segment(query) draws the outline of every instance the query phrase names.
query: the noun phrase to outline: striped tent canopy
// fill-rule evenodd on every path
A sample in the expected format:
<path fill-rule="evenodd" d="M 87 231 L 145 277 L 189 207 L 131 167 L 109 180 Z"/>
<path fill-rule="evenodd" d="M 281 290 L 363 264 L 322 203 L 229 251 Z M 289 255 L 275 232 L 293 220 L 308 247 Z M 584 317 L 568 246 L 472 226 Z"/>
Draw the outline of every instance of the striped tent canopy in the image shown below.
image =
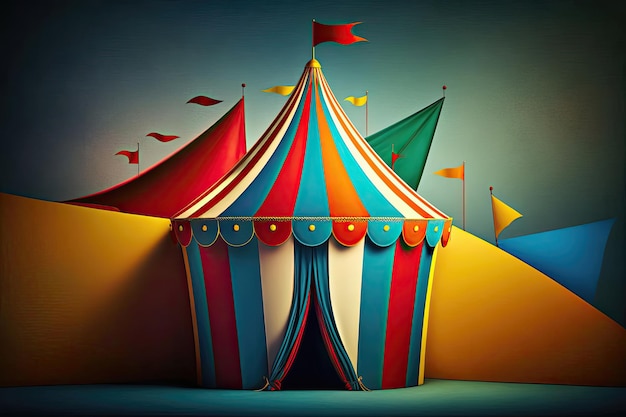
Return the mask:
<path fill-rule="evenodd" d="M 437 246 L 446 246 L 453 220 L 425 200 L 396 175 L 357 132 L 330 89 L 317 60 L 313 59 L 307 65 L 291 96 L 268 129 L 233 169 L 172 218 L 172 226 L 184 253 L 193 312 L 199 384 L 208 388 L 279 389 L 296 356 L 309 312 L 316 315 L 328 355 L 347 389 L 375 389 L 411 386 L 422 384 L 429 287 Z"/>

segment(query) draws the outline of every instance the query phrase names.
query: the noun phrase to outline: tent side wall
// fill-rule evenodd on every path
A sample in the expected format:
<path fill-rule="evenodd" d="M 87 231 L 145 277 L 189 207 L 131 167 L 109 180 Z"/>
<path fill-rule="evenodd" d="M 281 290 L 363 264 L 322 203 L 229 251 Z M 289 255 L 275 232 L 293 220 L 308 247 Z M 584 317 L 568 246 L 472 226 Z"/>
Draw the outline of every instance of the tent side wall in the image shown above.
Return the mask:
<path fill-rule="evenodd" d="M 306 247 L 292 236 L 282 245 L 268 247 L 253 234 L 238 246 L 232 246 L 232 239 L 224 240 L 221 233 L 230 234 L 221 223 L 212 231 L 192 226 L 196 224 L 207 224 L 206 219 L 188 222 L 177 234 L 182 244 L 188 272 L 189 292 L 193 315 L 199 385 L 209 388 L 254 389 L 263 387 L 265 378 L 278 390 L 296 352 L 299 333 L 304 322 L 303 312 L 309 310 L 303 305 L 295 305 L 294 291 L 311 295 L 326 314 L 320 319 L 321 331 L 329 338 L 327 349 L 346 385 L 359 389 L 358 376 L 368 389 L 398 388 L 423 384 L 424 354 L 434 251 L 441 237 L 440 227 L 434 235 L 424 232 L 421 239 L 410 246 L 400 237 L 386 247 L 379 246 L 367 237 L 351 247 L 344 246 L 331 236 L 322 246 L 312 247 L 312 263 L 324 266 L 324 274 L 301 270 L 296 247 Z M 431 220 L 428 230 L 434 230 L 441 222 Z M 293 334 L 285 339 L 288 327 Z M 248 229 L 242 222 L 240 232 Z M 328 298 L 320 288 L 326 288 Z M 310 290 L 315 285 L 316 293 Z"/>

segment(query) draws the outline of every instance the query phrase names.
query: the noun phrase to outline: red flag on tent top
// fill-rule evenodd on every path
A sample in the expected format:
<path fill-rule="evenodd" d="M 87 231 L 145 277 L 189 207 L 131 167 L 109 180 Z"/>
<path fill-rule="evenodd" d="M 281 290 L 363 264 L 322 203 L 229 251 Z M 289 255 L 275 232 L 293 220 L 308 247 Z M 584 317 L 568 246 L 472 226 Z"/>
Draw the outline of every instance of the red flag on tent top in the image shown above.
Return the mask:
<path fill-rule="evenodd" d="M 179 136 L 173 135 L 165 135 L 154 132 L 147 134 L 146 136 L 155 138 L 156 139 L 161 142 L 168 142 L 173 140 L 179 138 Z"/>
<path fill-rule="evenodd" d="M 333 25 L 329 25 L 323 24 L 313 21 L 313 47 L 320 43 L 327 42 L 334 42 L 345 45 L 363 41 L 367 41 L 367 39 L 353 34 L 351 29 L 356 25 L 362 22 L 356 22 L 347 24 Z"/>
<path fill-rule="evenodd" d="M 133 151 L 123 150 L 118 152 L 114 155 L 123 155 L 127 157 L 128 157 L 129 163 L 130 164 L 138 164 L 139 162 L 139 151 Z"/>
<path fill-rule="evenodd" d="M 198 104 L 204 106 L 209 106 L 217 104 L 223 101 L 219 100 L 218 100 L 205 96 L 196 96 L 188 101 L 187 103 L 191 103 Z"/>

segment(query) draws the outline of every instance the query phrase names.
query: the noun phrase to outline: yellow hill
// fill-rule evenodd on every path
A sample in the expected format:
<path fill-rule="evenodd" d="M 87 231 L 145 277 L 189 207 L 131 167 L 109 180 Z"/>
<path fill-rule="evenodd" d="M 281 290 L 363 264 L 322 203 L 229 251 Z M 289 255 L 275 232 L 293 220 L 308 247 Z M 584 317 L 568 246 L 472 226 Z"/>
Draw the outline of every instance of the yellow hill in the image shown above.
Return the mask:
<path fill-rule="evenodd" d="M 439 250 L 433 284 L 426 354 L 426 378 L 489 381 L 612 386 L 626 386 L 626 329 L 547 276 L 496 247 L 462 230 L 454 228 L 448 247 Z"/>
<path fill-rule="evenodd" d="M 169 224 L 167 220 L 41 201 L 0 193 L 0 370 L 0 386 L 17 385 L 146 382 L 191 382 L 195 381 L 194 368 L 193 336 L 185 272 L 180 249 L 169 237 Z"/>

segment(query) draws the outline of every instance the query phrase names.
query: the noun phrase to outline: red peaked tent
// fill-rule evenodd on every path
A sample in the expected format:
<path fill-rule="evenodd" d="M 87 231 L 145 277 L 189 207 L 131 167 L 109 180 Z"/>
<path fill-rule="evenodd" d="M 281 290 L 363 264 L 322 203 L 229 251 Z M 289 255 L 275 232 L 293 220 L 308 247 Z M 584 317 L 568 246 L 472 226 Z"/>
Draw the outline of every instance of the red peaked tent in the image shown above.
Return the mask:
<path fill-rule="evenodd" d="M 67 201 L 67 203 L 157 217 L 169 218 L 192 201 L 199 194 L 219 180 L 246 153 L 246 144 L 244 106 L 243 96 L 222 118 L 195 139 L 173 154 L 135 177 L 103 191 L 83 197 Z"/>
<path fill-rule="evenodd" d="M 297 355 L 309 314 L 315 314 L 329 359 L 347 389 L 381 389 L 420 385 L 424 378 L 424 355 L 430 288 L 437 247 L 447 244 L 452 220 L 428 202 L 393 172 L 360 135 L 348 119 L 323 76 L 319 62 L 314 59 L 307 64 L 294 92 L 264 134 L 234 168 L 173 218 L 173 229 L 183 249 L 192 309 L 199 385 L 206 387 L 240 389 L 266 388 L 279 390 Z"/>

